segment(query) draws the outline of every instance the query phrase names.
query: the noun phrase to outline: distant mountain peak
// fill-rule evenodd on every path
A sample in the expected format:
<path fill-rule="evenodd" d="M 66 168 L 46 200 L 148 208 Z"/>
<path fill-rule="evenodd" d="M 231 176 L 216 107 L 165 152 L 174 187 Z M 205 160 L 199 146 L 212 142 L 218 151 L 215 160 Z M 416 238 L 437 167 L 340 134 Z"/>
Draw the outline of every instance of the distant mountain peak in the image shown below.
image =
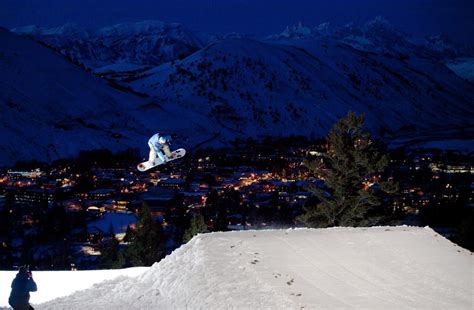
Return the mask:
<path fill-rule="evenodd" d="M 361 26 L 356 26 L 353 22 L 341 27 L 332 27 L 329 22 L 324 22 L 315 27 L 311 27 L 300 22 L 297 23 L 291 26 L 286 26 L 283 32 L 275 36 L 271 36 L 270 38 L 294 38 L 292 39 L 306 38 L 336 34 L 344 36 L 352 35 L 356 34 L 377 39 L 384 38 L 398 38 L 402 36 L 402 32 L 398 30 L 387 20 L 383 16 L 378 16 Z"/>
<path fill-rule="evenodd" d="M 306 25 L 301 22 L 299 22 L 291 26 L 287 26 L 280 34 L 274 35 L 269 36 L 268 39 L 295 39 L 312 38 L 310 37 L 329 35 L 333 32 L 332 28 L 328 22 L 322 23 L 315 27 L 310 27 Z"/>
<path fill-rule="evenodd" d="M 213 40 L 212 36 L 191 31 L 179 23 L 168 23 L 158 20 L 147 20 L 137 22 L 123 23 L 92 30 L 87 30 L 75 24 L 66 24 L 58 27 L 48 28 L 33 26 L 19 27 L 11 30 L 16 33 L 30 35 L 64 55 L 75 62 L 79 63 L 92 70 L 98 69 L 115 64 L 122 64 L 127 67 L 134 68 L 141 66 L 157 65 L 166 62 L 186 57 Z"/>
<path fill-rule="evenodd" d="M 297 24 L 290 27 L 288 25 L 286 28 L 281 34 L 281 36 L 285 37 L 289 37 L 302 36 L 302 37 L 311 35 L 312 34 L 312 30 L 310 28 L 303 25 L 302 22 L 298 22 Z"/>
<path fill-rule="evenodd" d="M 74 23 L 67 23 L 60 26 L 47 28 L 48 27 L 42 27 L 35 25 L 30 25 L 11 29 L 11 31 L 20 34 L 26 34 L 36 36 L 53 36 L 70 37 L 74 36 L 83 38 L 88 36 L 88 31 L 85 29 Z"/>
<path fill-rule="evenodd" d="M 380 16 L 377 16 L 373 19 L 365 23 L 364 28 L 366 31 L 372 29 L 384 29 L 390 31 L 395 31 L 395 29 L 394 27 L 388 20 L 383 17 L 379 15 Z"/>
<path fill-rule="evenodd" d="M 145 34 L 150 35 L 163 32 L 169 29 L 184 29 L 184 25 L 177 23 L 166 23 L 162 21 L 158 20 L 143 20 L 145 21 L 122 23 L 97 29 L 95 32 L 100 35 L 130 35 Z"/>
<path fill-rule="evenodd" d="M 366 36 L 371 38 L 380 40 L 381 39 L 389 39 L 387 40 L 399 39 L 405 36 L 402 32 L 397 29 L 387 20 L 381 16 L 378 16 L 364 24 L 362 30 Z"/>

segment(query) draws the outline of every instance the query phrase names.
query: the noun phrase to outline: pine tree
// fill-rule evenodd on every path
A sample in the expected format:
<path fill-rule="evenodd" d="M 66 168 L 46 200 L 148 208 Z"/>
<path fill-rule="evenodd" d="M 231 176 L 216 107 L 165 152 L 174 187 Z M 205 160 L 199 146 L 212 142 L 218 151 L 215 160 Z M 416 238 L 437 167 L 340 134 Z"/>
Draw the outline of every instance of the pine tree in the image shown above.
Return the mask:
<path fill-rule="evenodd" d="M 127 225 L 127 227 L 124 238 L 123 237 L 123 242 L 127 243 L 132 241 L 130 240 L 132 240 L 134 235 L 134 231 L 131 229 L 130 225 Z"/>
<path fill-rule="evenodd" d="M 165 254 L 163 233 L 161 225 L 154 220 L 147 204 L 143 203 L 142 207 L 138 215 L 137 227 L 135 233 L 132 235 L 132 239 L 127 252 L 127 259 L 132 266 L 150 266 L 161 259 Z"/>
<path fill-rule="evenodd" d="M 227 231 L 227 206 L 222 198 L 222 194 L 218 194 L 213 188 L 207 196 L 206 203 L 206 209 L 208 213 L 208 217 L 214 220 L 214 225 L 213 230 L 218 231 Z"/>
<path fill-rule="evenodd" d="M 392 182 L 382 180 L 383 173 L 388 164 L 388 157 L 382 153 L 371 138 L 369 133 L 363 130 L 364 116 L 349 112 L 346 117 L 337 122 L 327 137 L 328 151 L 322 158 L 308 161 L 305 164 L 314 174 L 324 180 L 325 188 L 311 187 L 310 191 L 314 193 L 319 200 L 319 204 L 305 208 L 306 212 L 298 218 L 310 227 L 344 226 L 365 226 L 379 223 L 388 217 L 388 211 L 383 205 L 384 200 L 398 190 L 398 186 Z"/>
<path fill-rule="evenodd" d="M 125 262 L 125 258 L 123 254 L 119 250 L 119 245 L 120 243 L 115 236 L 112 224 L 110 224 L 108 232 L 108 237 L 110 237 L 110 240 L 106 241 L 101 248 L 100 264 L 99 262 L 100 268 L 109 269 L 113 269 L 120 268 L 124 267 Z"/>
<path fill-rule="evenodd" d="M 200 233 L 204 233 L 207 232 L 207 226 L 205 222 L 204 218 L 201 214 L 197 216 L 193 217 L 190 222 L 190 226 L 184 233 L 183 240 L 184 242 L 188 242 L 190 240 L 196 235 Z"/>

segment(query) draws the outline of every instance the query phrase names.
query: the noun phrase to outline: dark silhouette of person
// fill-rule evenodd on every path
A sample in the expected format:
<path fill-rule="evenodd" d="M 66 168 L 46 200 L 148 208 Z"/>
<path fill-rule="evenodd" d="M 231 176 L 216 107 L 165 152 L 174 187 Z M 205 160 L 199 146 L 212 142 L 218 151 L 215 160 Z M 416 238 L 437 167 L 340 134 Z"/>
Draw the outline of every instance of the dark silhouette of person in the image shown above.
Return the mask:
<path fill-rule="evenodd" d="M 17 274 L 11 285 L 12 290 L 9 299 L 9 303 L 11 307 L 16 310 L 29 310 L 34 309 L 29 303 L 30 296 L 29 292 L 33 292 L 37 291 L 37 286 L 35 282 L 32 277 L 32 274 L 29 270 L 27 266 L 21 266 Z"/>

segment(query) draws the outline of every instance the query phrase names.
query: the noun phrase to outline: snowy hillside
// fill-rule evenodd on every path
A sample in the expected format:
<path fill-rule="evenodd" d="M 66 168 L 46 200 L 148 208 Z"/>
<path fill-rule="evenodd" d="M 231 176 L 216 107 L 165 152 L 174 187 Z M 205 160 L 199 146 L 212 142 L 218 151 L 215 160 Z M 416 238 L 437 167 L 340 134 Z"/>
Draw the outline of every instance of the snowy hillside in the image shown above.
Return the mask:
<path fill-rule="evenodd" d="M 366 113 L 368 125 L 376 134 L 387 137 L 426 132 L 435 135 L 459 135 L 459 128 L 469 128 L 471 123 L 469 115 L 474 108 L 474 85 L 458 77 L 448 68 L 434 60 L 412 56 L 406 59 L 397 54 L 384 54 L 359 50 L 329 37 L 313 37 L 308 39 L 283 39 L 264 41 L 245 39 L 228 39 L 212 44 L 181 61 L 165 64 L 135 75 L 130 85 L 134 90 L 148 94 L 163 102 L 171 102 L 209 118 L 211 124 L 225 128 L 232 135 L 284 135 L 297 134 L 321 136 L 325 134 L 332 124 L 349 110 Z"/>
<path fill-rule="evenodd" d="M 8 164 L 20 159 L 46 160 L 77 155 L 78 149 L 141 147 L 146 155 L 146 139 L 154 131 L 177 133 L 183 139 L 176 146 L 191 147 L 208 140 L 215 146 L 225 145 L 232 138 L 299 135 L 323 137 L 334 123 L 350 110 L 366 114 L 367 126 L 377 135 L 400 144 L 429 144 L 434 140 L 446 145 L 445 140 L 456 139 L 462 145 L 473 145 L 474 130 L 470 116 L 474 108 L 474 86 L 469 80 L 471 61 L 444 65 L 446 53 L 412 41 L 379 17 L 360 28 L 352 25 L 332 29 L 327 23 L 311 29 L 302 25 L 289 27 L 280 35 L 258 40 L 235 34 L 218 41 L 210 36 L 192 33 L 179 24 L 170 24 L 154 21 L 117 25 L 96 30 L 85 30 L 72 24 L 46 29 L 33 26 L 14 29 L 17 33 L 29 34 L 53 48 L 48 48 L 25 37 L 16 36 L 6 30 L 0 31 L 0 103 L 5 112 L 0 116 L 1 126 L 0 164 Z M 120 82 L 112 85 L 68 62 L 67 57 L 92 68 L 96 74 Z M 442 40 L 432 44 L 445 47 Z"/>
<path fill-rule="evenodd" d="M 227 308 L 248 309 L 472 309 L 474 259 L 472 253 L 457 246 L 428 228 L 404 227 L 377 227 L 373 228 L 348 228 L 247 231 L 207 234 L 198 236 L 146 271 L 134 278 L 117 278 L 72 295 L 35 306 L 36 309 L 219 309 Z M 39 301 L 41 294 L 50 295 L 61 282 L 38 283 L 41 290 L 31 295 Z M 11 281 L 2 276 L 2 281 Z"/>
<path fill-rule="evenodd" d="M 171 132 L 181 133 L 180 129 L 198 132 L 192 125 L 194 121 L 188 120 L 185 113 L 180 113 L 179 118 L 170 111 L 164 109 L 151 99 L 137 97 L 131 93 L 114 89 L 103 80 L 95 77 L 69 62 L 63 57 L 44 47 L 30 39 L 16 35 L 5 29 L 0 29 L 0 120 L 0 166 L 14 163 L 18 160 L 48 160 L 76 156 L 80 150 L 106 148 L 114 151 L 130 147 L 142 147 L 145 155 L 147 149 L 146 142 L 152 132 L 166 129 Z M 177 118 L 182 120 L 187 124 L 177 123 Z"/>
<path fill-rule="evenodd" d="M 188 30 L 179 23 L 166 23 L 159 21 L 143 21 L 135 23 L 120 24 L 93 30 L 87 30 L 74 24 L 66 24 L 60 27 L 48 28 L 33 26 L 19 27 L 11 30 L 16 33 L 30 35 L 79 63 L 102 74 L 109 72 L 123 70 L 127 68 L 131 71 L 140 69 L 147 66 L 160 64 L 169 61 L 187 56 L 204 46 L 211 37 L 203 34 L 196 34 Z M 107 69 L 101 68 L 107 65 Z"/>
<path fill-rule="evenodd" d="M 474 57 L 468 58 L 470 57 L 462 58 L 462 57 L 449 62 L 447 65 L 450 69 L 458 75 L 473 83 L 474 83 Z"/>

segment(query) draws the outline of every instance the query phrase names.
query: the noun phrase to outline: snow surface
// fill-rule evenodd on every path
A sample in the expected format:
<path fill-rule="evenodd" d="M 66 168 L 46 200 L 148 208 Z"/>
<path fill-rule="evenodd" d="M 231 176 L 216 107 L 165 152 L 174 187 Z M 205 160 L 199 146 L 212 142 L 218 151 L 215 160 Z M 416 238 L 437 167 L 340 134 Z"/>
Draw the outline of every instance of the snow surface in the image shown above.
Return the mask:
<path fill-rule="evenodd" d="M 42 303 L 60 297 L 69 295 L 77 291 L 89 288 L 98 283 L 108 280 L 121 278 L 138 276 L 149 269 L 149 267 L 136 267 L 124 269 L 93 271 L 33 271 L 33 277 L 38 287 L 38 291 L 30 294 L 30 303 L 35 304 Z M 0 271 L 0 309 L 7 309 L 8 305 L 8 298 L 11 290 L 10 286 L 16 274 L 16 271 Z"/>
<path fill-rule="evenodd" d="M 472 253 L 452 243 L 429 228 L 400 226 L 394 227 L 308 229 L 271 230 L 230 232 L 199 235 L 135 278 L 117 278 L 64 298 L 60 298 L 35 306 L 36 309 L 259 309 L 467 309 L 473 309 L 474 283 L 474 260 Z M 33 298 L 44 300 L 53 298 L 57 286 L 61 286 L 64 281 L 53 281 L 39 285 L 40 291 L 32 294 Z M 1 275 L 2 288 L 12 279 Z"/>

